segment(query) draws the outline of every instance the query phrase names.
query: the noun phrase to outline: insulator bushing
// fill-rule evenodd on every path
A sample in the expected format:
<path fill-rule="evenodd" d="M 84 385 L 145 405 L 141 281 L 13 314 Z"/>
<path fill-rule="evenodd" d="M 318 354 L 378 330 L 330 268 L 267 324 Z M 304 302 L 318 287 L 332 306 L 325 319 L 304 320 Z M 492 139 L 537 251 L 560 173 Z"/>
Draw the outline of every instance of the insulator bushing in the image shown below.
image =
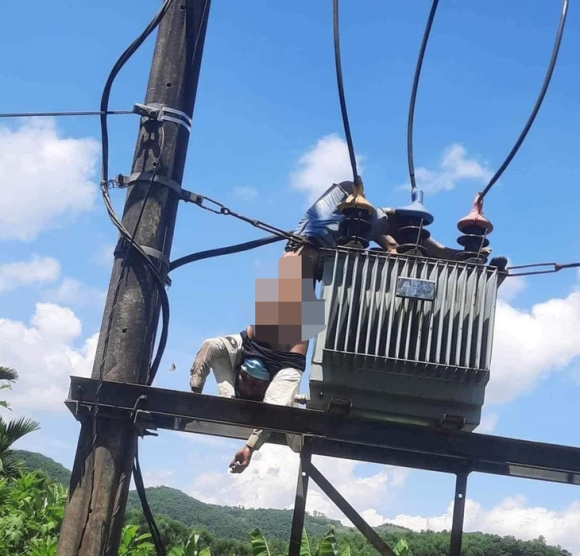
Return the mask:
<path fill-rule="evenodd" d="M 423 227 L 420 220 L 410 219 L 405 225 L 399 229 L 399 233 L 401 241 L 397 248 L 397 253 L 404 254 L 411 256 L 427 256 L 427 250 L 422 243 L 431 236 L 430 232 Z"/>
<path fill-rule="evenodd" d="M 370 243 L 371 219 L 374 208 L 364 196 L 361 185 L 359 190 L 355 189 L 355 193 L 348 196 L 346 200 L 342 203 L 338 207 L 343 216 L 339 224 L 339 237 L 337 240 L 337 245 L 357 245 L 366 250 Z"/>
<path fill-rule="evenodd" d="M 345 245 L 352 242 L 357 242 L 365 249 L 370 245 L 369 239 L 371 226 L 370 214 L 366 208 L 354 207 L 346 207 L 341 210 L 344 216 L 339 225 L 339 238 L 337 241 L 338 245 Z"/>
<path fill-rule="evenodd" d="M 487 235 L 493 231 L 493 226 L 489 220 L 483 215 L 483 201 L 478 193 L 475 198 L 471 211 L 464 217 L 458 221 L 457 228 L 462 234 L 456 241 L 465 249 L 456 256 L 457 260 L 479 264 L 485 264 L 489 256 L 482 250 L 490 245 Z"/>
<path fill-rule="evenodd" d="M 423 192 L 417 189 L 412 192 L 412 203 L 404 207 L 397 209 L 396 212 L 402 221 L 402 225 L 399 229 L 400 242 L 397 248 L 398 253 L 410 256 L 427 256 L 427 249 L 421 244 L 430 237 L 430 232 L 425 227 L 433 222 L 434 218 L 432 214 L 427 210 L 423 203 Z"/>

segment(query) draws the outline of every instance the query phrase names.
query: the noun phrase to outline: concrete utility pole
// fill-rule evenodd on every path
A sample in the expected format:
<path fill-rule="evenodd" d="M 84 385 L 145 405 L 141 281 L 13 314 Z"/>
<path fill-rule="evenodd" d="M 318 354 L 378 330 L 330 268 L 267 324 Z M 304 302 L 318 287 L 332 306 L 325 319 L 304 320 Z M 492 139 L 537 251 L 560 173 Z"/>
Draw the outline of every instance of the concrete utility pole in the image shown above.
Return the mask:
<path fill-rule="evenodd" d="M 91 487 L 93 430 L 91 419 L 82 424 L 73 470 L 68 501 L 61 530 L 57 556 L 116 556 L 120 539 L 136 446 L 137 436 L 133 423 L 104 418 L 101 413 L 97 421 L 94 482 L 91 501 Z M 143 213 L 135 240 L 135 244 L 160 252 L 169 260 L 179 200 L 178 194 L 169 187 L 154 182 L 144 206 L 145 196 L 156 161 L 161 153 L 156 180 L 170 179 L 179 185 L 182 181 L 190 132 L 183 125 L 170 121 L 160 122 L 144 117 L 141 121 L 131 174 L 146 173 L 128 188 L 123 217 L 124 227 L 132 234 L 142 208 Z M 192 117 L 207 26 L 210 0 L 174 0 L 160 24 L 147 89 L 145 104 L 160 104 Z M 157 285 L 139 255 L 133 248 L 129 255 L 113 312 L 112 325 L 104 359 L 103 380 L 145 384 L 150 357 L 153 351 L 160 310 Z M 104 344 L 126 247 L 119 248 L 113 267 L 92 376 L 98 379 L 103 359 Z M 162 277 L 166 277 L 167 267 L 161 261 L 157 266 Z M 167 116 L 182 119 L 179 114 L 167 112 Z"/>

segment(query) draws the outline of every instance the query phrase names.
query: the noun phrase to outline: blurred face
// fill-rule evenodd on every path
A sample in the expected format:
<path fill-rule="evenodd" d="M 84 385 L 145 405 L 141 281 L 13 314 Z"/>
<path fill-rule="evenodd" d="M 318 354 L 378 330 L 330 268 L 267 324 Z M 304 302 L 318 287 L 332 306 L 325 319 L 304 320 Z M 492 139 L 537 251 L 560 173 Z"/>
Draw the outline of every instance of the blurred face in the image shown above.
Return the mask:
<path fill-rule="evenodd" d="M 289 256 L 280 259 L 278 277 L 273 279 L 257 279 L 256 285 L 255 323 L 254 328 L 257 339 L 271 344 L 292 345 L 308 340 L 317 334 L 324 326 L 324 301 L 317 299 L 314 291 L 311 272 L 301 257 Z"/>
<path fill-rule="evenodd" d="M 269 382 L 252 377 L 243 371 L 240 371 L 236 383 L 236 389 L 241 398 L 256 401 L 262 401 L 269 384 Z"/>

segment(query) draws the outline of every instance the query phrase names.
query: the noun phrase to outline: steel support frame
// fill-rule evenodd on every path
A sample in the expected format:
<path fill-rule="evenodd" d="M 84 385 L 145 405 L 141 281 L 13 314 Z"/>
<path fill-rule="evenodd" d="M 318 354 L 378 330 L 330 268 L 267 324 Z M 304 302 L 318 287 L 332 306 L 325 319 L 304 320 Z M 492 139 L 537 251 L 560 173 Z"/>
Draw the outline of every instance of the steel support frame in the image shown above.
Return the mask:
<path fill-rule="evenodd" d="M 99 414 L 106 418 L 132 419 L 142 435 L 158 429 L 177 430 L 246 440 L 253 428 L 273 431 L 271 442 L 285 444 L 285 433 L 304 437 L 290 542 L 290 556 L 299 556 L 309 482 L 311 478 L 381 554 L 391 556 L 393 552 L 376 533 L 328 481 L 312 463 L 312 455 L 318 455 L 456 474 L 456 483 L 450 547 L 450 556 L 459 556 L 461 549 L 467 480 L 470 473 L 476 472 L 580 485 L 580 448 L 472 433 L 428 429 L 419 426 L 357 418 L 311 410 L 280 406 L 131 384 L 104 381 L 99 394 Z M 71 376 L 71 385 L 66 405 L 81 422 L 92 414 L 98 380 Z"/>

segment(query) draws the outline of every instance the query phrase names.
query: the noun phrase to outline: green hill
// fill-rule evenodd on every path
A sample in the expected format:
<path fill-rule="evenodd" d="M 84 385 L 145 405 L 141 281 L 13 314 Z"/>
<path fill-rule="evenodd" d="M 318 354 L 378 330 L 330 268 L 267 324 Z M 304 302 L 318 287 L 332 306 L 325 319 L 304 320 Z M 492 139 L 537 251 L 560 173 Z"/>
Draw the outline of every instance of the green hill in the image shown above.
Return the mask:
<path fill-rule="evenodd" d="M 215 536 L 222 538 L 246 540 L 249 531 L 258 526 L 267 538 L 288 539 L 290 533 L 292 518 L 292 510 L 260 509 L 248 509 L 207 504 L 197 500 L 176 489 L 162 486 L 146 489 L 148 502 L 154 515 L 166 515 L 191 527 L 205 527 Z M 327 532 L 330 525 L 334 526 L 337 531 L 345 529 L 339 522 L 323 517 L 306 515 L 305 528 L 310 536 L 322 536 Z M 132 490 L 129 494 L 128 508 L 140 508 L 140 502 L 136 492 Z"/>
<path fill-rule="evenodd" d="M 216 540 L 212 547 L 212 554 L 219 556 L 231 553 L 231 543 L 247 543 L 249 531 L 257 526 L 270 542 L 278 543 L 280 549 L 271 553 L 277 555 L 286 554 L 292 518 L 292 510 L 258 509 L 248 509 L 207 504 L 197 500 L 176 489 L 165 487 L 146 488 L 151 509 L 157 517 L 164 515 L 188 527 L 207 529 Z M 510 536 L 503 537 L 481 533 L 465 533 L 462 554 L 469 556 L 496 556 L 500 554 L 524 556 L 571 556 L 570 552 L 561 548 L 547 545 L 542 537 L 532 541 L 522 541 Z M 402 537 L 406 538 L 415 556 L 429 556 L 446 554 L 449 546 L 449 532 L 434 533 L 429 531 L 417 532 L 386 523 L 375 529 L 392 546 Z M 373 556 L 377 553 L 357 531 L 343 526 L 338 522 L 317 514 L 313 516 L 306 515 L 305 526 L 310 538 L 322 537 L 332 524 L 340 542 L 349 544 L 354 555 L 361 556 Z M 16 457 L 22 461 L 29 470 L 41 469 L 54 479 L 68 486 L 71 472 L 50 458 L 37 453 L 17 450 Z M 136 491 L 130 491 L 128 503 L 128 513 L 138 517 L 141 513 L 140 503 Z"/>
<path fill-rule="evenodd" d="M 39 469 L 45 472 L 53 480 L 62 483 L 68 488 L 71 476 L 71 472 L 62 465 L 54 460 L 39 453 L 22 450 L 14 450 L 14 459 L 20 460 L 29 471 L 33 471 Z"/>

